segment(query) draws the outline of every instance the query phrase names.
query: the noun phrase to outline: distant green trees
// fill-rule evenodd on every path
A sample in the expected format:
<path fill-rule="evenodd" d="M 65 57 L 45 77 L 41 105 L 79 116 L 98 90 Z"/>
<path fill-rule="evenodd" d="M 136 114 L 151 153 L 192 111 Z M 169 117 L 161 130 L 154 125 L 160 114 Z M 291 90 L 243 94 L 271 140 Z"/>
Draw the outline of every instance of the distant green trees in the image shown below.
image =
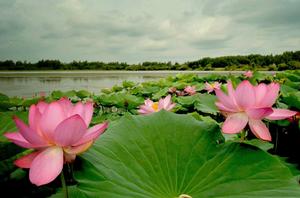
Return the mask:
<path fill-rule="evenodd" d="M 253 54 L 242 56 L 241 55 L 235 56 L 226 56 L 213 58 L 207 57 L 202 58 L 196 61 L 187 62 L 182 64 L 169 62 L 145 62 L 138 64 L 130 64 L 123 62 L 111 62 L 107 63 L 101 62 L 74 61 L 69 63 L 63 63 L 58 60 L 41 60 L 35 63 L 8 60 L 0 61 L 0 70 L 255 70 L 253 69 L 262 70 L 279 70 L 277 71 L 300 69 L 300 51 L 289 51 L 276 55 L 265 55 Z"/>

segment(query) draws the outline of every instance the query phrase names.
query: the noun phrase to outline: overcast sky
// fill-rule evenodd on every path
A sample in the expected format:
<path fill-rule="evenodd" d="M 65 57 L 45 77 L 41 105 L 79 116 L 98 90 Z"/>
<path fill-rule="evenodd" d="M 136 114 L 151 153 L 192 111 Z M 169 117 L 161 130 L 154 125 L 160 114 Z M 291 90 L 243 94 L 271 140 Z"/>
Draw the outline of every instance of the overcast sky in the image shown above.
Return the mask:
<path fill-rule="evenodd" d="M 0 0 L 0 60 L 6 59 L 36 61 L 42 59 L 57 59 L 66 62 L 74 60 L 103 61 L 125 61 L 131 63 L 137 63 L 145 61 L 176 61 L 180 62 L 196 60 L 205 56 L 216 56 L 258 53 L 262 54 L 279 53 L 289 50 L 300 50 L 300 0 L 166 0 L 48 0 Z"/>

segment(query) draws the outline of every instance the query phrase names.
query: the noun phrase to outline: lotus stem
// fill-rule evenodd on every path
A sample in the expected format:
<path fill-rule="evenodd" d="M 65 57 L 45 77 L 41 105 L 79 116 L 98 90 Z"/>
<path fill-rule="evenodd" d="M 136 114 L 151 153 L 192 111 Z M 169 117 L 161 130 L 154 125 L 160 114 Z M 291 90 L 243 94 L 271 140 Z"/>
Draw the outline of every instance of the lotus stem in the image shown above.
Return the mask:
<path fill-rule="evenodd" d="M 242 143 L 243 142 L 246 140 L 247 132 L 248 131 L 242 130 L 241 135 L 241 139 L 240 137 Z"/>
<path fill-rule="evenodd" d="M 61 180 L 62 186 L 64 194 L 64 196 L 65 198 L 69 198 L 68 191 L 65 179 L 63 171 L 61 173 L 61 178 L 60 176 Z"/>

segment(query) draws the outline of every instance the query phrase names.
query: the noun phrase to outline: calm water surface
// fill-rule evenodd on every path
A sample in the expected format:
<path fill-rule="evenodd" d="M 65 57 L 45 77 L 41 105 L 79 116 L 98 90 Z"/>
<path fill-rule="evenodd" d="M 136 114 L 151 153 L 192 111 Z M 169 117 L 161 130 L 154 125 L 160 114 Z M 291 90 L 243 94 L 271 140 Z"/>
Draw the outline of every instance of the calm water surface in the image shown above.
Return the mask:
<path fill-rule="evenodd" d="M 227 74 L 231 73 L 236 74 L 243 73 L 238 71 L 225 72 L 197 71 L 26 71 L 22 72 L 0 72 L 0 92 L 10 96 L 19 96 L 30 97 L 41 92 L 48 94 L 55 90 L 69 91 L 70 90 L 79 90 L 84 89 L 97 94 L 104 88 L 109 88 L 117 84 L 121 84 L 125 80 L 137 82 L 141 82 L 160 79 L 170 75 L 175 75 L 179 73 L 196 73 L 199 75 L 206 75 L 214 73 Z"/>

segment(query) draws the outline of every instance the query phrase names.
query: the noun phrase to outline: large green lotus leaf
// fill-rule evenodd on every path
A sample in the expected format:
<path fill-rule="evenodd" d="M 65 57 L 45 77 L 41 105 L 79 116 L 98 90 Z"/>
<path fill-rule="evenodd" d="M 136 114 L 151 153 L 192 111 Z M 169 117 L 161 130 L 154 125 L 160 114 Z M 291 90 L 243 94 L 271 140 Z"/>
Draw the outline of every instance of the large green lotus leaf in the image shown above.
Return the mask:
<path fill-rule="evenodd" d="M 177 97 L 176 101 L 180 104 L 185 107 L 189 107 L 194 106 L 195 109 L 201 112 L 206 113 L 217 115 L 218 110 L 215 104 L 216 100 L 216 95 L 206 94 L 197 93 L 197 94 L 190 96 L 183 96 Z"/>
<path fill-rule="evenodd" d="M 199 101 L 200 95 L 199 93 L 191 96 L 180 96 L 176 98 L 176 102 L 186 107 L 189 107 L 194 105 L 196 101 Z"/>
<path fill-rule="evenodd" d="M 216 115 L 218 112 L 218 110 L 215 104 L 215 103 L 217 99 L 215 95 L 207 94 L 199 94 L 199 99 L 195 104 L 195 109 L 204 113 L 207 113 Z"/>
<path fill-rule="evenodd" d="M 300 90 L 300 82 L 290 81 L 292 80 L 286 80 L 284 84 L 295 89 Z"/>
<path fill-rule="evenodd" d="M 168 91 L 168 89 L 170 88 L 167 87 L 163 88 L 159 91 L 153 95 L 152 99 L 154 100 L 158 100 L 166 95 L 167 95 Z"/>
<path fill-rule="evenodd" d="M 17 129 L 14 121 L 13 120 L 13 116 L 17 116 L 18 117 L 25 122 L 27 122 L 28 113 L 27 112 L 15 111 L 7 111 L 3 112 L 0 112 L 0 142 L 8 142 L 8 140 L 2 135 L 6 132 L 13 132 L 17 131 Z"/>
<path fill-rule="evenodd" d="M 126 93 L 113 93 L 111 94 L 105 94 L 101 95 L 98 99 L 102 105 L 107 106 L 114 106 L 118 107 L 131 109 L 135 108 L 140 105 L 144 102 L 144 99 L 140 97 Z"/>
<path fill-rule="evenodd" d="M 194 198 L 219 197 L 300 197 L 300 188 L 287 167 L 277 158 L 251 145 L 236 143 L 217 144 L 223 141 L 218 125 L 213 122 L 198 121 L 189 115 L 179 115 L 168 112 L 162 111 L 158 113 L 146 116 L 126 116 L 111 125 L 107 131 L 103 134 L 89 151 L 82 155 L 81 166 L 74 174 L 78 182 L 75 190 L 76 197 L 98 197 L 121 198 L 176 198 L 183 194 L 187 194 Z"/>
<path fill-rule="evenodd" d="M 283 100 L 289 107 L 293 107 L 299 109 L 300 109 L 300 91 L 296 92 L 294 92 L 289 94 L 285 96 L 283 96 Z"/>
<path fill-rule="evenodd" d="M 81 98 L 81 99 L 90 97 L 92 94 L 86 90 L 81 90 L 76 92 L 77 97 Z"/>
<path fill-rule="evenodd" d="M 283 96 L 287 95 L 291 93 L 297 92 L 298 90 L 289 86 L 282 84 L 284 85 L 281 85 L 280 91 Z"/>
<path fill-rule="evenodd" d="M 16 125 L 15 124 L 12 118 L 14 114 L 15 115 L 26 122 L 28 113 L 26 112 L 18 112 L 9 111 L 5 112 L 0 112 L 0 154 L 1 152 L 0 159 L 0 182 L 6 180 L 10 173 L 11 173 L 16 170 L 15 164 L 14 166 L 13 161 L 17 159 L 20 154 L 24 151 L 24 149 L 8 141 L 9 140 L 2 135 L 6 132 L 13 132 L 17 131 Z"/>

